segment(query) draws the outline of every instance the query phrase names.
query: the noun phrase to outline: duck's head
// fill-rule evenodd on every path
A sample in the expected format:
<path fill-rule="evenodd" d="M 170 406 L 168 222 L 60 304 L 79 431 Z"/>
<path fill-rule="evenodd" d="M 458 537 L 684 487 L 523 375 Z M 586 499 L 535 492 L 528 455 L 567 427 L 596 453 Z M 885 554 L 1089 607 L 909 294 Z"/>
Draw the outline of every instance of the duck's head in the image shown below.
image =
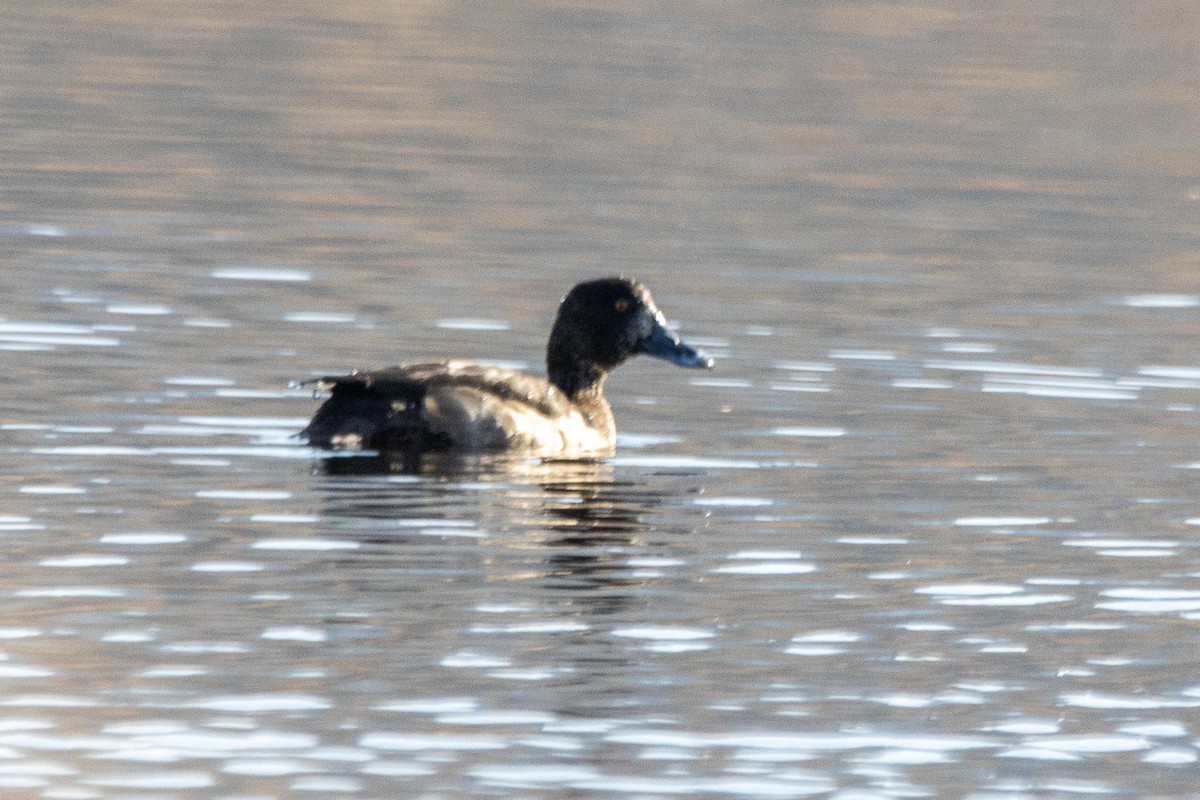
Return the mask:
<path fill-rule="evenodd" d="M 613 277 L 580 283 L 571 289 L 561 303 L 548 346 L 547 363 L 550 380 L 569 394 L 602 381 L 605 374 L 634 355 L 645 354 L 688 368 L 712 368 L 713 360 L 681 341 L 678 336 L 667 328 L 665 319 L 645 286 L 631 278 Z"/>

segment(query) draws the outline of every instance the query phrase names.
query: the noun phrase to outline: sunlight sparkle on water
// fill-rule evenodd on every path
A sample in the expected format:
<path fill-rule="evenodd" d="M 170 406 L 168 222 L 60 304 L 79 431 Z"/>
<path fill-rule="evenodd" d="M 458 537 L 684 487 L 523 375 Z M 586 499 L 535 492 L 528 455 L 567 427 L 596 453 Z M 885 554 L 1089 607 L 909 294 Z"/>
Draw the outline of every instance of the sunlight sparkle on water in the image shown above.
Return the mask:
<path fill-rule="evenodd" d="M 253 549 L 268 550 L 321 551 L 349 550 L 358 549 L 361 545 L 355 541 L 314 538 L 307 539 L 294 539 L 282 538 L 261 540 L 252 545 Z"/>
<path fill-rule="evenodd" d="M 1200 296 L 1181 294 L 1144 294 L 1127 296 L 1121 300 L 1124 305 L 1135 308 L 1191 308 L 1200 306 Z"/>
<path fill-rule="evenodd" d="M 499 332 L 511 330 L 511 324 L 501 320 L 459 318 L 461 319 L 442 319 L 434 322 L 434 326 L 438 328 L 456 330 L 487 331 Z"/>
<path fill-rule="evenodd" d="M 249 281 L 285 282 L 307 282 L 312 280 L 312 275 L 308 271 L 297 269 L 245 266 L 243 267 L 228 267 L 215 269 L 209 274 L 214 278 L 224 280 Z"/>

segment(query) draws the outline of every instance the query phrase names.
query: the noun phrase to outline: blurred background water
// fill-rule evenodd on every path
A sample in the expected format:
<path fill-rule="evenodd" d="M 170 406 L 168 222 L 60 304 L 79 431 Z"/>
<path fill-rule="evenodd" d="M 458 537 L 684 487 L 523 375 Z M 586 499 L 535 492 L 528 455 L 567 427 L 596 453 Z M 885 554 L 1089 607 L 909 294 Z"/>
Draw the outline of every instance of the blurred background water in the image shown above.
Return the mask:
<path fill-rule="evenodd" d="M 911 798 L 1197 797 L 1198 447 L 1200 12 L 1193 3 L 1042 2 L 454 3 L 58 2 L 5 4 L 0 40 L 0 378 L 0 531 L 7 555 L 0 583 L 0 793 L 33 798 L 827 797 L 848 800 Z M 621 439 L 617 455 L 597 465 L 490 459 L 434 464 L 422 473 L 369 474 L 293 440 L 317 401 L 288 382 L 332 371 L 450 355 L 540 367 L 557 299 L 577 280 L 615 272 L 640 276 L 687 339 L 719 358 L 716 372 L 698 375 L 639 359 L 609 381 Z"/>

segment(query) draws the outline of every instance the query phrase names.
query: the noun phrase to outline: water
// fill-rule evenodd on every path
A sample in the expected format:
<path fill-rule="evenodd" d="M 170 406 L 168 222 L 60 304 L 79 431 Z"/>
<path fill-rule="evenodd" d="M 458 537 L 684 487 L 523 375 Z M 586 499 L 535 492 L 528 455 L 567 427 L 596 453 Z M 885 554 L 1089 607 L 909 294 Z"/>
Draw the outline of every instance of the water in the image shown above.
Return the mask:
<path fill-rule="evenodd" d="M 1197 13 L 1189 5 L 821 3 L 590 5 L 551 2 L 484 9 L 452 3 L 263 6 L 229 4 L 10 4 L 0 36 L 3 278 L 0 530 L 9 557 L 0 582 L 0 790 L 31 798 L 829 797 L 844 800 L 915 798 L 1195 797 L 1200 696 L 1194 629 L 1200 617 L 1197 311 Z M 494 458 L 439 460 L 421 470 L 378 473 L 360 459 L 324 459 L 292 439 L 317 402 L 289 382 L 332 371 L 450 355 L 538 368 L 556 301 L 575 280 L 618 272 L 638 274 L 685 337 L 719 359 L 703 376 L 640 359 L 609 382 L 621 437 L 617 456 L 595 465 Z"/>

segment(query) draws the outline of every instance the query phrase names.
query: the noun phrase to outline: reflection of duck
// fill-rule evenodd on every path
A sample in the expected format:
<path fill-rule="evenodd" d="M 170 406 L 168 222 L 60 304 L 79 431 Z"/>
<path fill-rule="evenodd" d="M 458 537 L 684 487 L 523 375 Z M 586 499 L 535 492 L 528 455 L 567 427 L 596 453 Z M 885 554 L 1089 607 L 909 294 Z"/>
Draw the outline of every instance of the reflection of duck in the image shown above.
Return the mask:
<path fill-rule="evenodd" d="M 683 343 L 667 327 L 646 286 L 628 278 L 609 278 L 577 284 L 562 301 L 547 346 L 548 380 L 503 368 L 462 361 L 448 361 L 402 365 L 369 372 L 356 371 L 346 376 L 321 378 L 320 385 L 333 391 L 303 433 L 313 445 L 324 448 L 411 453 L 435 450 L 476 451 L 509 450 L 541 455 L 578 457 L 611 453 L 615 444 L 615 423 L 602 389 L 609 371 L 640 352 L 686 367 L 712 367 L 712 360 Z"/>
<path fill-rule="evenodd" d="M 630 575 L 627 549 L 637 544 L 650 527 L 641 517 L 649 507 L 662 499 L 638 486 L 617 483 L 609 479 L 590 483 L 546 481 L 542 483 L 546 496 L 541 508 L 547 535 L 538 545 L 546 550 L 545 563 L 547 568 L 542 580 L 547 588 L 585 603 L 594 615 L 611 614 L 627 606 L 631 601 L 629 591 L 646 582 Z"/>
<path fill-rule="evenodd" d="M 435 453 L 436 473 L 400 477 L 390 474 L 317 476 L 314 485 L 325 530 L 363 547 L 327 554 L 338 569 L 329 577 L 342 583 L 341 593 L 366 613 L 361 634 L 378 643 L 362 643 L 360 652 L 373 653 L 394 647 L 402 664 L 484 656 L 496 665 L 464 678 L 445 676 L 464 692 L 535 676 L 545 694 L 543 709 L 563 719 L 596 719 L 646 704 L 635 677 L 644 660 L 625 640 L 607 633 L 630 620 L 656 614 L 646 609 L 679 590 L 669 573 L 682 552 L 690 552 L 691 531 L 647 518 L 686 487 L 669 481 L 648 482 L 637 470 L 629 474 L 603 460 L 532 459 L 504 453 L 463 456 Z M 392 673 L 373 663 L 363 665 L 364 680 L 377 680 Z M 326 462 L 346 464 L 370 459 L 329 457 Z M 350 615 L 336 620 L 358 624 Z"/>
<path fill-rule="evenodd" d="M 615 480 L 613 467 L 599 460 L 553 460 L 514 458 L 501 454 L 456 457 L 439 453 L 432 473 L 397 482 L 387 474 L 337 472 L 325 480 L 323 514 L 362 543 L 384 548 L 369 561 L 374 568 L 387 561 L 386 552 L 403 553 L 399 563 L 411 565 L 412 545 L 429 543 L 427 530 L 448 536 L 462 530 L 486 531 L 486 536 L 469 539 L 490 553 L 486 569 L 500 569 L 506 575 L 496 586 L 522 586 L 521 593 L 530 591 L 524 581 L 532 580 L 555 595 L 606 613 L 629 602 L 628 590 L 645 582 L 630 575 L 628 547 L 640 547 L 651 527 L 642 519 L 647 512 L 663 502 L 663 495 L 637 482 Z M 356 458 L 327 458 L 330 465 L 374 461 Z"/>

